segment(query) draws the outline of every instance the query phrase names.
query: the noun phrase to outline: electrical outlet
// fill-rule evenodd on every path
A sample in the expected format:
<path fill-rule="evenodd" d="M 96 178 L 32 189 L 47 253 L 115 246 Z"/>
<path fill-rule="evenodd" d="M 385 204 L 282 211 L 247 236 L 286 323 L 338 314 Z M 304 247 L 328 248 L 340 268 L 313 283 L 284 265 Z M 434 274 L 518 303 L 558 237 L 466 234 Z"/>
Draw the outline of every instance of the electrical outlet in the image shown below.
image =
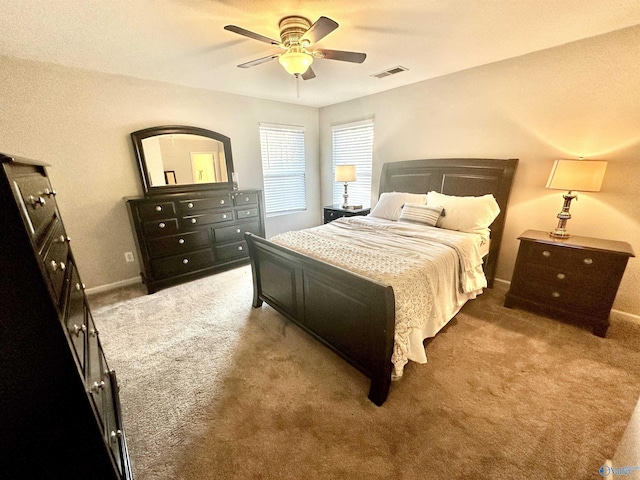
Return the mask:
<path fill-rule="evenodd" d="M 132 252 L 124 252 L 125 260 L 127 263 L 134 262 L 134 256 Z"/>

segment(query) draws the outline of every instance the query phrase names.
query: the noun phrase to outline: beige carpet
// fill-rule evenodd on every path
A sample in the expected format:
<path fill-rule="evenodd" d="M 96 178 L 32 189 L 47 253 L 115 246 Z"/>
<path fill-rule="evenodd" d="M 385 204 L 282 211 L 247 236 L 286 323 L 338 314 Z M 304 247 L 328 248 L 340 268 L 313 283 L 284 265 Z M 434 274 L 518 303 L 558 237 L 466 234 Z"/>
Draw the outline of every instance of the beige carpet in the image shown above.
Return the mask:
<path fill-rule="evenodd" d="M 512 479 L 516 478 L 595 479 L 604 460 L 612 457 L 640 394 L 640 326 L 615 320 L 606 339 L 597 338 L 585 329 L 502 306 L 504 290 L 496 287 L 470 302 L 444 330 L 427 343 L 428 365 L 409 364 L 402 379 L 392 384 L 388 401 L 380 408 L 367 400 L 368 379 L 265 305 L 259 309 L 251 309 L 251 273 L 248 266 L 149 295 L 137 287 L 90 298 L 110 366 L 118 372 L 126 431 L 136 480 L 163 479 L 391 479 Z"/>

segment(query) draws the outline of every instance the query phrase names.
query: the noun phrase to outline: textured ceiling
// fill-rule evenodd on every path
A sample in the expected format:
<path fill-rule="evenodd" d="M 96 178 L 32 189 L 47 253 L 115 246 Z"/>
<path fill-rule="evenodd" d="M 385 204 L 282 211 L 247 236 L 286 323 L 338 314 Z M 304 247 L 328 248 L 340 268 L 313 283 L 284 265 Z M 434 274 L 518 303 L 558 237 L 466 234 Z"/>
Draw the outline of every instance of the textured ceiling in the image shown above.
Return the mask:
<path fill-rule="evenodd" d="M 268 0 L 0 0 L 0 54 L 110 73 L 317 107 L 347 100 L 627 27 L 640 24 L 640 0 L 379 0 L 375 1 L 316 0 L 312 1 Z M 248 69 L 239 69 L 235 65 L 281 51 L 277 48 L 224 30 L 225 25 L 234 24 L 275 39 L 279 39 L 278 22 L 282 17 L 295 14 L 305 16 L 313 22 L 322 14 L 340 23 L 340 27 L 318 43 L 318 47 L 368 53 L 363 65 L 317 59 L 313 65 L 317 78 L 299 83 L 299 99 L 296 93 L 296 79 L 285 72 L 276 60 Z M 380 80 L 371 76 L 398 64 L 409 70 Z"/>

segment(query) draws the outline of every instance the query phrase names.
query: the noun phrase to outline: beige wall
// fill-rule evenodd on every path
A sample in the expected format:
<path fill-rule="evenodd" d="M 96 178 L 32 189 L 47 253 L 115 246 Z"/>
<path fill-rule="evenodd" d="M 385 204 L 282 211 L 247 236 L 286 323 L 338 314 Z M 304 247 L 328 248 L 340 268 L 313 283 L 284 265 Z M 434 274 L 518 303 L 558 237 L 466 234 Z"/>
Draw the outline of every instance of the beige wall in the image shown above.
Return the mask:
<path fill-rule="evenodd" d="M 323 204 L 331 201 L 331 126 L 364 118 L 375 118 L 373 201 L 377 198 L 379 176 L 383 162 L 423 158 L 464 157 L 520 158 L 511 197 L 497 277 L 506 280 L 511 278 L 518 246 L 517 236 L 527 229 L 549 230 L 555 227 L 557 214 L 562 205 L 562 192 L 544 188 L 554 159 L 583 157 L 608 160 L 608 168 L 601 193 L 582 193 L 571 208 L 572 218 L 567 226 L 573 234 L 628 241 L 640 257 L 640 26 L 574 43 L 320 109 L 320 125 Z M 614 308 L 640 316 L 640 258 L 630 259 Z"/>
<path fill-rule="evenodd" d="M 374 172 L 373 200 L 376 196 L 381 166 L 386 161 L 454 156 L 520 158 L 511 198 L 498 274 L 501 279 L 510 279 L 518 245 L 517 236 L 526 229 L 552 229 L 562 202 L 561 192 L 543 188 L 554 158 L 585 157 L 610 161 L 602 192 L 581 194 L 573 206 L 569 229 L 576 234 L 628 241 L 640 256 L 640 212 L 638 196 L 640 189 L 640 62 L 640 26 L 320 109 L 298 106 L 9 58 L 0 56 L 0 151 L 48 161 L 51 165 L 50 174 L 57 189 L 65 223 L 71 235 L 84 282 L 91 288 L 138 277 L 138 264 L 125 264 L 123 252 L 136 250 L 122 198 L 142 193 L 129 136 L 130 132 L 153 125 L 184 124 L 213 129 L 230 137 L 241 188 L 262 188 L 258 122 L 302 125 L 306 126 L 308 206 L 307 212 L 267 219 L 267 235 L 318 224 L 322 205 L 331 203 L 331 125 L 373 117 L 375 121 Z M 640 258 L 631 259 L 614 308 L 640 316 Z"/>
<path fill-rule="evenodd" d="M 318 114 L 317 109 L 118 76 L 67 68 L 0 56 L 0 152 L 46 161 L 51 165 L 49 172 L 58 195 L 64 222 L 70 236 L 83 281 L 90 288 L 138 277 L 138 263 L 124 263 L 124 251 L 136 251 L 123 197 L 141 195 L 141 185 L 129 135 L 133 131 L 152 126 L 172 124 L 192 125 L 217 131 L 231 138 L 235 169 L 238 173 L 240 188 L 263 188 L 258 123 L 263 122 L 302 125 L 306 130 L 308 208 L 306 212 L 267 219 L 267 237 L 286 230 L 316 225 L 320 220 Z"/>

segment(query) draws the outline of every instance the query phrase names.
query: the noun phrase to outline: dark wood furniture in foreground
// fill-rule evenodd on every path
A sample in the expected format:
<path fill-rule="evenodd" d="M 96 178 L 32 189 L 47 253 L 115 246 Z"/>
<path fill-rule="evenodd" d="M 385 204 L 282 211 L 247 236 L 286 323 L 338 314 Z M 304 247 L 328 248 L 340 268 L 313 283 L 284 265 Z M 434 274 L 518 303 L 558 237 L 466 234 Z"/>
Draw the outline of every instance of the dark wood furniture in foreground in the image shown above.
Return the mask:
<path fill-rule="evenodd" d="M 323 207 L 323 223 L 325 224 L 330 222 L 338 218 L 356 216 L 367 216 L 370 212 L 370 208 L 351 209 L 347 209 L 343 208 L 339 205 L 331 205 Z"/>
<path fill-rule="evenodd" d="M 519 237 L 520 245 L 510 288 L 506 296 L 504 306 L 509 307 L 516 305 L 530 308 L 557 318 L 570 320 L 592 327 L 595 335 L 605 337 L 609 324 L 609 314 L 629 258 L 635 256 L 631 246 L 625 242 L 575 236 L 565 239 L 557 239 L 542 231 L 527 230 Z"/>
<path fill-rule="evenodd" d="M 129 215 L 136 238 L 137 249 L 142 269 L 141 275 L 149 293 L 171 286 L 245 264 L 250 261 L 244 233 L 250 232 L 264 237 L 263 200 L 261 190 L 228 191 L 214 190 L 176 194 L 154 195 L 149 198 L 127 199 Z"/>
<path fill-rule="evenodd" d="M 395 329 L 395 302 L 392 288 L 326 263 L 298 253 L 249 233 L 246 236 L 250 252 L 254 284 L 253 307 L 260 307 L 263 300 L 371 378 L 369 397 L 376 405 L 382 405 L 387 397 L 390 386 L 392 366 L 391 359 Z M 492 284 L 503 230 L 508 198 L 517 160 L 473 159 L 436 159 L 388 163 L 383 166 L 379 193 L 394 191 L 416 193 L 426 193 L 432 190 L 451 195 L 471 195 L 476 196 L 493 193 L 502 211 L 491 226 L 492 240 L 485 271 Z"/>
<path fill-rule="evenodd" d="M 0 239 L 0 393 L 0 478 L 12 479 L 116 480 L 132 478 L 122 420 L 115 372 L 109 369 L 87 301 L 74 256 L 56 202 L 56 193 L 49 181 L 44 164 L 0 154 L 0 224 L 3 230 Z"/>

